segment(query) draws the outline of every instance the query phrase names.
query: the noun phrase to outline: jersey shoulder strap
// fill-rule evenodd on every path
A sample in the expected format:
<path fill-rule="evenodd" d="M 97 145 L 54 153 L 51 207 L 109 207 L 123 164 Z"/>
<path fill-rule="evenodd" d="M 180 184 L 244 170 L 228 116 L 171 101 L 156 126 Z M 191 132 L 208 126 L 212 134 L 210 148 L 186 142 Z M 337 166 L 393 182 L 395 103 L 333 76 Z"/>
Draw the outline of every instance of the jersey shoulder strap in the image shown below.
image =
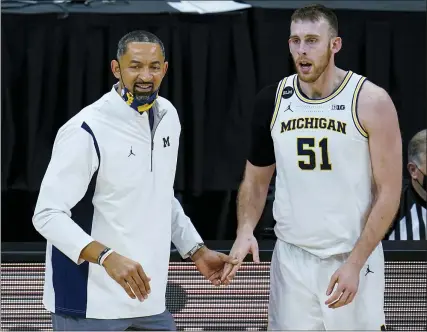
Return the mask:
<path fill-rule="evenodd" d="M 351 109 L 353 121 L 356 127 L 359 132 L 364 138 L 368 138 L 368 134 L 366 130 L 364 129 L 360 120 L 359 119 L 357 112 L 357 108 L 359 96 L 362 87 L 367 78 L 363 76 L 359 75 L 354 75 L 354 87 L 351 104 Z"/>
<path fill-rule="evenodd" d="M 288 79 L 288 77 L 286 77 L 280 81 L 278 85 L 278 87 L 276 93 L 274 105 L 274 110 L 272 118 L 270 125 L 270 129 L 271 131 L 276 121 L 278 110 L 279 110 L 283 94 L 283 91 L 286 85 L 286 83 Z"/>

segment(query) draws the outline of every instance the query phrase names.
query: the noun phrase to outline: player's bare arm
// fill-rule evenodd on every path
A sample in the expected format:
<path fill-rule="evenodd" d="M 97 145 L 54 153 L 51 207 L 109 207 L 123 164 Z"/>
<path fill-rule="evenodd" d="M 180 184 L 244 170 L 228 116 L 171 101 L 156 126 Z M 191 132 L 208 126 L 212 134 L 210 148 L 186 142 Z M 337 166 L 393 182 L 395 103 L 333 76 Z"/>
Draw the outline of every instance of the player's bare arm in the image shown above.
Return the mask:
<path fill-rule="evenodd" d="M 399 205 L 402 183 L 402 143 L 397 114 L 395 107 L 387 92 L 370 82 L 366 82 L 363 87 L 359 98 L 358 115 L 361 122 L 369 136 L 369 145 L 374 183 L 374 199 L 372 209 L 368 217 L 363 231 L 354 249 L 348 260 L 361 268 L 371 253 L 382 239 L 389 228 L 397 211 Z"/>
<path fill-rule="evenodd" d="M 253 232 L 260 218 L 264 208 L 268 192 L 268 188 L 275 169 L 275 164 L 268 166 L 260 167 L 252 165 L 248 160 L 246 164 L 244 179 L 239 189 L 237 204 L 237 215 L 238 223 L 236 239 L 230 253 L 230 257 L 238 258 L 239 262 L 236 266 L 227 265 L 224 270 L 221 280 L 224 284 L 229 284 L 234 277 L 243 260 L 250 251 L 253 256 L 253 261 L 259 262 L 258 246 L 255 238 Z"/>
<path fill-rule="evenodd" d="M 237 235 L 250 233 L 252 234 L 260 218 L 265 205 L 269 185 L 275 169 L 275 164 L 269 166 L 261 167 L 255 166 L 248 161 L 247 160 L 245 171 L 244 179 L 240 187 L 238 195 L 237 215 L 238 221 Z"/>
<path fill-rule="evenodd" d="M 367 80 L 361 90 L 358 103 L 358 117 L 368 135 L 373 177 L 373 191 L 374 195 L 371 210 L 367 218 L 363 231 L 349 257 L 347 263 L 332 276 L 327 292 L 328 297 L 331 294 L 336 283 L 338 283 L 335 293 L 325 302 L 333 309 L 351 303 L 357 291 L 360 271 L 373 251 L 378 245 L 389 228 L 398 209 L 402 183 L 402 144 L 396 109 L 387 92 Z"/>

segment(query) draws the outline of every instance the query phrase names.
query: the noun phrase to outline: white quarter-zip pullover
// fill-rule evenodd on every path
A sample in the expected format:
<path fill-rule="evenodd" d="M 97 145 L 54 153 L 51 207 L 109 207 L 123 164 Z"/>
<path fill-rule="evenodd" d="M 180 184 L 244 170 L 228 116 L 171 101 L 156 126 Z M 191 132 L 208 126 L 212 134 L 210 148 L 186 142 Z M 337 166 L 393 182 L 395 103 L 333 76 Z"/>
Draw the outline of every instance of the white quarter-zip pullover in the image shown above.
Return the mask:
<path fill-rule="evenodd" d="M 153 107 L 155 118 L 153 129 L 151 131 L 147 112 L 140 114 L 126 104 L 113 87 L 111 91 L 70 119 L 57 133 L 50 162 L 42 183 L 33 219 L 34 227 L 47 239 L 46 262 L 46 271 L 43 303 L 50 312 L 89 318 L 110 319 L 138 317 L 159 314 L 165 310 L 165 297 L 169 263 L 171 240 L 183 258 L 198 243 L 202 240 L 174 195 L 173 188 L 181 127 L 176 108 L 167 100 L 159 96 Z M 130 298 L 120 285 L 109 276 L 102 266 L 78 260 L 82 249 L 95 239 L 120 254 L 140 263 L 145 272 L 151 279 L 151 293 L 144 302 Z"/>

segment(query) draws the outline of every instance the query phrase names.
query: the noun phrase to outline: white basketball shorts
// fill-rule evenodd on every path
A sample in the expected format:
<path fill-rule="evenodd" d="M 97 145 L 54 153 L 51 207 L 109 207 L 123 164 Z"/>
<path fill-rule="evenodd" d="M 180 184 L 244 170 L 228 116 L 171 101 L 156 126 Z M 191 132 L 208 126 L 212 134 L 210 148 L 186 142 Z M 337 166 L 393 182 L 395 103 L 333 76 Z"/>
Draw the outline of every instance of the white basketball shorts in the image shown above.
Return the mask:
<path fill-rule="evenodd" d="M 350 330 L 359 331 L 364 330 L 379 331 L 385 326 L 384 299 L 385 280 L 384 271 L 384 256 L 381 243 L 373 252 L 360 272 L 360 277 L 358 291 L 352 303 L 336 309 L 328 308 L 325 302 L 329 297 L 325 294 L 331 277 L 335 272 L 348 258 L 348 254 L 337 255 L 326 259 L 321 259 L 297 247 L 277 239 L 272 258 L 270 276 L 270 286 L 268 330 Z"/>

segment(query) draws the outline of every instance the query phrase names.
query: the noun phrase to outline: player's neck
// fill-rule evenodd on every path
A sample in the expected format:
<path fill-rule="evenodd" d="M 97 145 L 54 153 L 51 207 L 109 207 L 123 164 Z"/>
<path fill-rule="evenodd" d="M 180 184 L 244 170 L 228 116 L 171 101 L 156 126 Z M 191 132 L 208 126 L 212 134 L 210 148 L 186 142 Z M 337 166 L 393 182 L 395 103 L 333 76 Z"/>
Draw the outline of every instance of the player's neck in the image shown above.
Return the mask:
<path fill-rule="evenodd" d="M 339 87 L 343 80 L 346 74 L 344 70 L 338 68 L 334 65 L 330 64 L 316 81 L 312 83 L 302 82 L 304 81 L 299 80 L 300 87 L 302 91 L 308 98 L 313 99 L 321 99 L 329 96 Z"/>
<path fill-rule="evenodd" d="M 413 179 L 411 179 L 412 183 L 412 187 L 415 191 L 420 197 L 422 199 L 425 201 L 427 200 L 427 192 L 424 190 L 423 189 L 418 182 Z"/>

